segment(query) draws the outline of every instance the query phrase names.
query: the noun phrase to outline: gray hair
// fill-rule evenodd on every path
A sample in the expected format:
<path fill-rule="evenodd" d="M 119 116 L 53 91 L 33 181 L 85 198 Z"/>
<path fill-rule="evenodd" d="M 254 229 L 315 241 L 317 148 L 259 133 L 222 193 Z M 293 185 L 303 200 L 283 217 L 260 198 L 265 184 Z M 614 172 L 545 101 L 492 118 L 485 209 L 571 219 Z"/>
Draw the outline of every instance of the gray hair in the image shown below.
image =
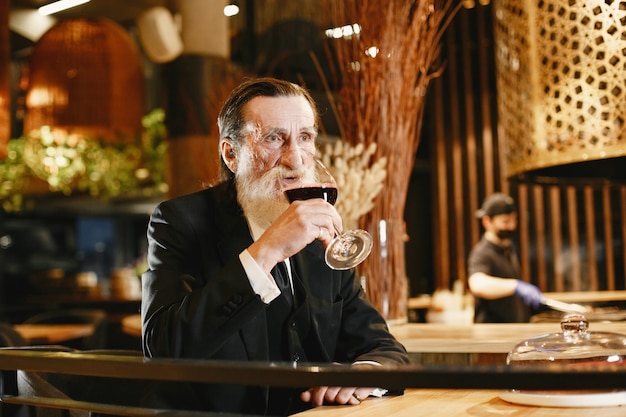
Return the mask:
<path fill-rule="evenodd" d="M 316 127 L 317 128 L 319 121 L 319 115 L 316 103 L 306 88 L 290 82 L 269 77 L 265 77 L 245 81 L 233 90 L 225 102 L 218 116 L 218 125 L 220 137 L 220 142 L 227 138 L 231 141 L 233 148 L 238 150 L 245 138 L 243 137 L 242 130 L 245 124 L 243 113 L 244 106 L 251 100 L 256 97 L 301 96 L 305 98 L 310 104 L 314 114 Z M 220 179 L 225 180 L 235 176 L 227 167 L 222 158 L 220 158 Z"/>

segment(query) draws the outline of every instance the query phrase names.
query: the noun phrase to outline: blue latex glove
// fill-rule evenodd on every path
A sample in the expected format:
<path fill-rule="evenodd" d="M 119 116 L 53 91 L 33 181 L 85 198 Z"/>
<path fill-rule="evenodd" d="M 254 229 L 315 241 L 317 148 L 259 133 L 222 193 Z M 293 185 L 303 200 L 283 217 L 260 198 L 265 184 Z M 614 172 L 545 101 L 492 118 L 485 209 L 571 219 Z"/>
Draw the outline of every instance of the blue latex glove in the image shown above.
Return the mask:
<path fill-rule="evenodd" d="M 521 298 L 528 305 L 534 308 L 538 308 L 544 302 L 544 297 L 541 291 L 538 287 L 534 285 L 518 279 L 514 293 Z"/>

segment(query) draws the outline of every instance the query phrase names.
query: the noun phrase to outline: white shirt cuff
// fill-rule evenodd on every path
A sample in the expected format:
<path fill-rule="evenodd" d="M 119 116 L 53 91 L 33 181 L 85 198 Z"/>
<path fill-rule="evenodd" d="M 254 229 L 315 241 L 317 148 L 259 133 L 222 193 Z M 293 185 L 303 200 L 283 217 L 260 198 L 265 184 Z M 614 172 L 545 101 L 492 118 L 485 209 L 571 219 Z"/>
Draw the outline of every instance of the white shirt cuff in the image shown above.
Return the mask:
<path fill-rule="evenodd" d="M 387 389 L 381 388 L 375 388 L 370 392 L 369 396 L 379 397 L 379 398 L 385 395 L 388 391 Z M 382 366 L 381 364 L 375 361 L 358 361 L 353 363 L 353 365 L 364 364 L 368 364 L 378 366 Z"/>
<path fill-rule="evenodd" d="M 261 269 L 253 258 L 246 249 L 240 253 L 239 258 L 246 273 L 252 288 L 255 293 L 260 296 L 262 301 L 267 304 L 268 304 L 280 295 L 281 293 L 271 274 L 265 274 Z"/>

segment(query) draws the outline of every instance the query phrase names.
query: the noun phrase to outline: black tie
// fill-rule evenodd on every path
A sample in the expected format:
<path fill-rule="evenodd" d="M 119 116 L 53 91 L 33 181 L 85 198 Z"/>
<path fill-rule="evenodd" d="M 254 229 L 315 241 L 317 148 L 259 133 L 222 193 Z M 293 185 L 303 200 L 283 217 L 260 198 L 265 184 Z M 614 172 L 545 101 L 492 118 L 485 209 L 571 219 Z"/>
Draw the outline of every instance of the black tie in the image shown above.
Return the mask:
<path fill-rule="evenodd" d="M 293 310 L 293 303 L 286 266 L 284 262 L 279 262 L 272 271 L 272 275 L 282 293 L 268 305 L 266 312 L 266 316 L 268 329 L 269 355 L 270 360 L 276 360 L 283 361 L 288 359 L 289 355 L 287 336 L 287 321 Z"/>
<path fill-rule="evenodd" d="M 285 262 L 280 262 L 276 265 L 275 272 L 275 279 L 277 284 L 289 306 L 290 310 L 293 306 L 293 300 L 287 267 Z"/>

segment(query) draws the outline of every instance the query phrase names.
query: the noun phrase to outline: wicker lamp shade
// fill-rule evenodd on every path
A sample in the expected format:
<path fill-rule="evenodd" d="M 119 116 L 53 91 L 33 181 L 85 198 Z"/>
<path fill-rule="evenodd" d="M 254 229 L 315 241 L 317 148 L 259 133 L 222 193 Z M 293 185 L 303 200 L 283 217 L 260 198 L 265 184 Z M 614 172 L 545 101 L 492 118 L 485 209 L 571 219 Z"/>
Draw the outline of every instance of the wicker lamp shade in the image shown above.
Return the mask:
<path fill-rule="evenodd" d="M 26 113 L 23 132 L 28 133 L 43 126 L 47 126 L 102 139 L 107 142 L 123 137 L 128 138 L 140 133 L 142 117 L 144 113 L 144 86 L 140 55 L 133 41 L 124 28 L 111 20 L 80 18 L 59 22 L 43 35 L 34 47 L 30 63 L 30 80 L 26 101 Z"/>

